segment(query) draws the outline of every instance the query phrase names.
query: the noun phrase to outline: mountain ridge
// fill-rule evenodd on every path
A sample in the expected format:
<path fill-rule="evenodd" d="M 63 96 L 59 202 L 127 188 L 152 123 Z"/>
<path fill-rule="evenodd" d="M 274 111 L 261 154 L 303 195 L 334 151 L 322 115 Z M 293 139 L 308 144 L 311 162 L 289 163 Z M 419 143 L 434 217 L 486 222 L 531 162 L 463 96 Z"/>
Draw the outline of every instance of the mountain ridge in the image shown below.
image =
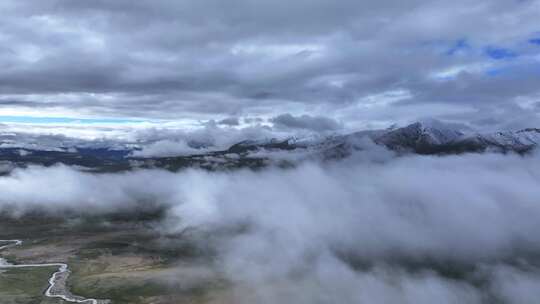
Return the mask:
<path fill-rule="evenodd" d="M 203 150 L 198 154 L 163 157 L 134 157 L 133 153 L 138 147 L 127 146 L 122 149 L 117 144 L 107 148 L 101 144 L 93 149 L 90 145 L 41 150 L 24 147 L 16 147 L 12 138 L 7 148 L 0 145 L 0 174 L 3 168 L 7 172 L 14 168 L 32 165 L 50 166 L 61 163 L 66 165 L 75 166 L 95 172 L 111 172 L 129 170 L 139 168 L 161 168 L 174 171 L 184 168 L 193 167 L 213 170 L 237 168 L 260 168 L 276 162 L 280 165 L 295 165 L 289 158 L 296 160 L 304 158 L 317 158 L 325 160 L 332 160 L 345 158 L 358 151 L 366 150 L 365 140 L 369 141 L 378 146 L 384 147 L 398 154 L 445 155 L 468 153 L 481 153 L 485 152 L 526 154 L 540 145 L 540 128 L 528 128 L 515 131 L 505 131 L 488 133 L 468 132 L 440 124 L 416 122 L 403 127 L 383 130 L 366 130 L 340 135 L 319 136 L 306 138 L 290 137 L 283 139 L 244 140 L 231 145 L 228 148 L 214 151 Z"/>

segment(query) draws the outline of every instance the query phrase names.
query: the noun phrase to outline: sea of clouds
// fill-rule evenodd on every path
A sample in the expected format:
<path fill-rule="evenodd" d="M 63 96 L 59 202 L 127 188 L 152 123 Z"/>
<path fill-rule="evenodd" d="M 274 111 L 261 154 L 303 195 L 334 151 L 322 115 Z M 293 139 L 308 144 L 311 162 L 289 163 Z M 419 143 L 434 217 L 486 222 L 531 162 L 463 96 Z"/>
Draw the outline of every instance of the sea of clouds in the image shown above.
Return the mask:
<path fill-rule="evenodd" d="M 216 236 L 212 244 L 218 255 L 217 262 L 220 274 L 233 284 L 226 296 L 236 303 L 422 303 L 533 303 L 540 297 L 540 173 L 540 154 L 525 156 L 493 154 L 476 154 L 444 157 L 414 156 L 394 157 L 391 153 L 377 150 L 334 163 L 308 162 L 291 169 L 270 168 L 259 171 L 208 172 L 201 170 L 188 170 L 175 173 L 159 170 L 144 170 L 113 174 L 89 174 L 64 166 L 18 168 L 8 176 L 0 177 L 0 210 L 17 217 L 36 209 L 52 214 L 76 213 L 96 215 L 135 209 L 145 204 L 154 204 L 166 207 L 166 217 L 158 226 L 169 233 L 191 228 Z"/>

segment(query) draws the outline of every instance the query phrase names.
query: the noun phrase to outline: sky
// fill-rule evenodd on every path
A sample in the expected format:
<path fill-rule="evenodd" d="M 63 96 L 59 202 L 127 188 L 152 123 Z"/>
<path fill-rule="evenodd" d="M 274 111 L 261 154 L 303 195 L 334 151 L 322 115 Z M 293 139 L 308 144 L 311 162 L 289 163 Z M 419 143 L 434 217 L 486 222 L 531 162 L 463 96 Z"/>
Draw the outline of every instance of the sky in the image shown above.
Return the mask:
<path fill-rule="evenodd" d="M 517 129 L 540 125 L 540 0 L 417 1 L 300 0 L 296 1 L 217 0 L 177 1 L 158 0 L 78 1 L 57 0 L 27 1 L 5 0 L 0 3 L 3 17 L 0 21 L 0 124 L 21 128 L 41 130 L 44 125 L 79 128 L 129 128 L 171 126 L 178 128 L 200 128 L 212 123 L 229 128 L 261 126 L 293 130 L 330 131 L 384 127 L 429 118 L 464 123 L 479 129 Z"/>

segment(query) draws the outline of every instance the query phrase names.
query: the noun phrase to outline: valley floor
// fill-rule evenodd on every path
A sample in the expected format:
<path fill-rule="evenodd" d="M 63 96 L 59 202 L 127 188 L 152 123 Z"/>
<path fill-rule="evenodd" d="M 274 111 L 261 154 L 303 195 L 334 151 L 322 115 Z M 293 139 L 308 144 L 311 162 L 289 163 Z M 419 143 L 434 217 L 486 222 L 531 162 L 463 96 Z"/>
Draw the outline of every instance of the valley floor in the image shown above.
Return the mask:
<path fill-rule="evenodd" d="M 110 299 L 113 304 L 162 303 L 205 303 L 211 301 L 213 291 L 218 292 L 224 285 L 218 278 L 204 278 L 204 282 L 184 284 L 167 280 L 168 277 L 174 278 L 182 268 L 193 269 L 190 264 L 195 264 L 200 257 L 189 244 L 176 241 L 174 250 L 162 244 L 163 238 L 143 222 L 105 221 L 101 222 L 94 219 L 75 219 L 74 221 L 51 218 L 25 217 L 17 220 L 7 218 L 0 220 L 1 239 L 19 238 L 24 240 L 23 245 L 8 247 L 0 253 L 1 257 L 12 263 L 21 264 L 50 263 L 67 263 L 72 272 L 67 282 L 67 287 L 73 294 L 87 298 Z M 0 297 L 2 304 L 20 303 L 37 304 L 64 304 L 69 302 L 45 297 L 44 292 L 48 285 L 48 280 L 58 267 L 38 267 L 0 270 Z"/>

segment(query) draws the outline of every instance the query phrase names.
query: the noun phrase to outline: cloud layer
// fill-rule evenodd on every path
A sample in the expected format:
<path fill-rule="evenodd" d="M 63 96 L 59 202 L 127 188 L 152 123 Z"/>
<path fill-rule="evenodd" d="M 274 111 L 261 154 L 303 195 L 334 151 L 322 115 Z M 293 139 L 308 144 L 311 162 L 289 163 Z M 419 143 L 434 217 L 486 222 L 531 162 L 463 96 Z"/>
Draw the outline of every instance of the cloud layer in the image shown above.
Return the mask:
<path fill-rule="evenodd" d="M 535 257 L 540 251 L 539 224 L 540 171 L 538 154 L 526 157 L 493 154 L 440 157 L 381 157 L 379 151 L 340 163 L 323 166 L 311 163 L 289 170 L 271 169 L 258 172 L 246 171 L 220 173 L 191 170 L 178 173 L 148 170 L 119 174 L 93 175 L 65 167 L 17 169 L 10 176 L 0 177 L 0 209 L 16 216 L 36 208 L 54 214 L 66 212 L 103 214 L 129 210 L 150 204 L 167 206 L 167 217 L 159 226 L 167 232 L 182 231 L 188 227 L 213 236 L 211 245 L 217 251 L 220 271 L 233 285 L 224 296 L 238 303 L 434 303 L 491 303 L 497 299 L 508 303 L 527 303 L 537 298 L 540 279 L 540 262 Z M 38 188 L 39 192 L 27 191 Z"/>
<path fill-rule="evenodd" d="M 529 126 L 538 121 L 540 91 L 537 85 L 540 48 L 536 42 L 540 37 L 537 21 L 540 2 L 536 0 L 516 1 L 455 1 L 361 2 L 349 0 L 334 2 L 322 1 L 266 2 L 243 0 L 228 5 L 214 0 L 190 1 L 127 1 L 79 3 L 61 0 L 47 0 L 32 4 L 8 0 L 0 5 L 4 15 L 0 23 L 0 112 L 10 114 L 46 113 L 61 115 L 88 115 L 172 119 L 224 119 L 232 117 L 273 117 L 281 114 L 325 116 L 353 126 L 370 124 L 381 125 L 429 116 L 472 122 L 477 125 Z"/>

